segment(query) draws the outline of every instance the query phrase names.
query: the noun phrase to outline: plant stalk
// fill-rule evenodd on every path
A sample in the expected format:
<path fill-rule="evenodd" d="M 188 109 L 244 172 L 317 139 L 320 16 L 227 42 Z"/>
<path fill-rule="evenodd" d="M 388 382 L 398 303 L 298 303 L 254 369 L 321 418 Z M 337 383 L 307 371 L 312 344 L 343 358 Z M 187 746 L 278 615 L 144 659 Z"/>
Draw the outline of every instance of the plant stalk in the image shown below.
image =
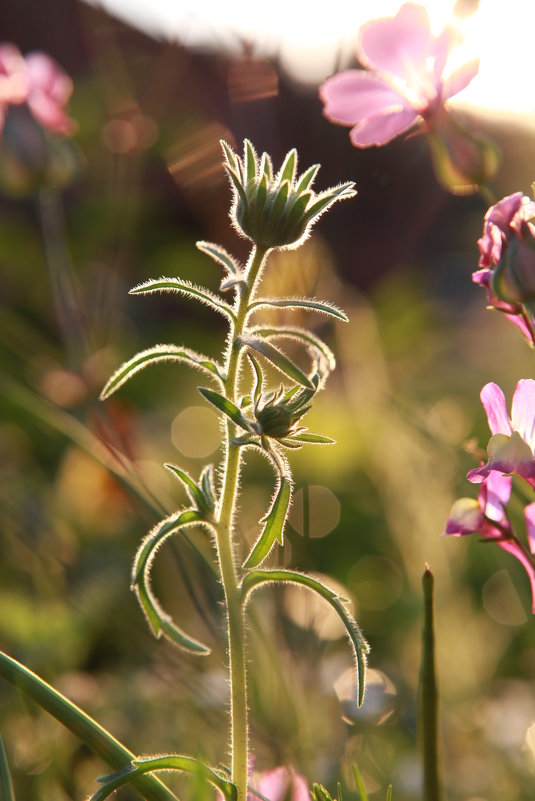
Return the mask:
<path fill-rule="evenodd" d="M 242 599 L 239 587 L 239 571 L 233 546 L 233 520 L 239 479 L 241 456 L 240 446 L 233 444 L 231 440 L 236 435 L 236 426 L 228 420 L 226 434 L 226 445 L 220 501 L 216 523 L 216 542 L 227 613 L 229 661 L 229 676 L 231 695 L 230 747 L 231 751 L 231 777 L 237 789 L 237 801 L 246 801 L 248 772 L 248 720 L 245 623 Z M 266 250 L 255 247 L 251 253 L 247 275 L 247 283 L 240 285 L 235 321 L 231 329 L 226 357 L 226 369 L 225 396 L 237 404 L 240 353 L 241 347 L 237 341 L 243 332 L 249 306 L 267 254 Z"/>
<path fill-rule="evenodd" d="M 423 763 L 423 795 L 424 801 L 442 801 L 443 797 L 441 783 L 438 738 L 438 688 L 435 661 L 434 589 L 434 575 L 427 566 L 422 579 L 424 599 L 424 621 L 422 633 L 422 651 L 420 677 L 420 697 L 419 732 Z"/>

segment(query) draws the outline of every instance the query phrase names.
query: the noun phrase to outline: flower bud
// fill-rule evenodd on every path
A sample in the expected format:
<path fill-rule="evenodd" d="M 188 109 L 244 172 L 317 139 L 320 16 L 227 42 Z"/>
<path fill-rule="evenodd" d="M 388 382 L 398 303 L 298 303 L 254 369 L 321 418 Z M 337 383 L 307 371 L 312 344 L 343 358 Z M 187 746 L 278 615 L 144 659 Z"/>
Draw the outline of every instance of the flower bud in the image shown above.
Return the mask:
<path fill-rule="evenodd" d="M 225 166 L 231 182 L 234 198 L 231 214 L 232 221 L 237 230 L 261 248 L 296 248 L 306 239 L 312 226 L 322 213 L 338 200 L 352 197 L 356 194 L 353 182 L 346 183 L 317 194 L 310 188 L 320 166 L 315 165 L 306 170 L 301 176 L 297 177 L 297 153 L 293 149 L 288 153 L 277 175 L 273 177 L 273 169 L 269 155 L 265 152 L 259 160 L 249 140 L 245 140 L 243 160 L 239 158 L 226 143 L 222 142 L 226 158 Z"/>
<path fill-rule="evenodd" d="M 502 248 L 501 258 L 492 275 L 491 286 L 493 292 L 501 299 L 509 303 L 532 303 L 535 299 L 535 236 L 529 223 L 522 221 L 519 236 L 512 236 Z"/>

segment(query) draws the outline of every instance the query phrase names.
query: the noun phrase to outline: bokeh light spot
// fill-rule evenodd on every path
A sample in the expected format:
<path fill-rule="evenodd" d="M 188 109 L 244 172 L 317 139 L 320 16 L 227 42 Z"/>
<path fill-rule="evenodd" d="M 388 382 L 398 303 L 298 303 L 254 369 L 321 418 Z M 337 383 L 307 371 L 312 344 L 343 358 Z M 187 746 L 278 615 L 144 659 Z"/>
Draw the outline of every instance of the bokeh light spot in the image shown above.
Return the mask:
<path fill-rule="evenodd" d="M 172 423 L 171 434 L 173 445 L 185 456 L 195 458 L 204 458 L 212 454 L 219 447 L 221 436 L 217 415 L 208 408 L 200 406 L 191 406 L 179 413 Z"/>
<path fill-rule="evenodd" d="M 350 571 L 349 578 L 349 585 L 361 607 L 374 610 L 384 610 L 393 604 L 399 597 L 401 593 L 403 582 L 402 576 L 397 566 L 389 559 L 379 556 L 368 556 L 359 560 Z"/>
<path fill-rule="evenodd" d="M 524 624 L 527 620 L 526 615 L 514 585 L 507 570 L 503 569 L 493 574 L 486 582 L 482 590 L 483 604 L 485 610 L 495 621 L 504 625 L 512 626 Z"/>
<path fill-rule="evenodd" d="M 340 518 L 340 503 L 332 491 L 324 486 L 311 485 L 297 490 L 289 517 L 290 524 L 299 534 L 315 538 L 321 538 L 330 533 L 338 525 Z"/>

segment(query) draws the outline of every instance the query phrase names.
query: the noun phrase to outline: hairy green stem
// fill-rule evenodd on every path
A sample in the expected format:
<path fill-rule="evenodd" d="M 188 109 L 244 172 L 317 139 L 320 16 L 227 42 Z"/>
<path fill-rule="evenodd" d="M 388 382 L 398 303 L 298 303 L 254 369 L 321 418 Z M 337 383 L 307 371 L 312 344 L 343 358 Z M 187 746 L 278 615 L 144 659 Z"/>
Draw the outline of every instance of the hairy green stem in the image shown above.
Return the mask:
<path fill-rule="evenodd" d="M 247 793 L 248 758 L 248 721 L 245 626 L 242 598 L 239 588 L 239 573 L 233 545 L 233 520 L 239 480 L 241 454 L 240 447 L 232 443 L 236 428 L 234 424 L 227 421 L 226 448 L 219 508 L 217 518 L 216 539 L 221 575 L 227 610 L 230 688 L 231 692 L 231 730 L 230 737 L 232 781 L 237 789 L 237 801 L 246 801 Z M 266 255 L 266 251 L 255 247 L 251 254 L 247 275 L 247 283 L 240 286 L 235 321 L 232 326 L 227 349 L 225 395 L 237 404 L 240 352 L 241 347 L 238 340 L 243 332 L 249 307 Z"/>

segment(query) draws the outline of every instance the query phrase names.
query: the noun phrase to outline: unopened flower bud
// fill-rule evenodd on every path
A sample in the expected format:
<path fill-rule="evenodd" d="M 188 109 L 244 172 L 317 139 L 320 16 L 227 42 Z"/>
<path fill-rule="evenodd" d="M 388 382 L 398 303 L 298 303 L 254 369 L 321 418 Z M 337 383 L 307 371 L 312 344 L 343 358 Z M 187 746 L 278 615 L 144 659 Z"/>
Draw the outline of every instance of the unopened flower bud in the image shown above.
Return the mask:
<path fill-rule="evenodd" d="M 523 220 L 519 235 L 510 238 L 506 246 L 502 247 L 501 258 L 493 273 L 491 283 L 492 291 L 501 299 L 511 303 L 532 303 L 535 299 L 535 237 L 531 225 Z"/>

